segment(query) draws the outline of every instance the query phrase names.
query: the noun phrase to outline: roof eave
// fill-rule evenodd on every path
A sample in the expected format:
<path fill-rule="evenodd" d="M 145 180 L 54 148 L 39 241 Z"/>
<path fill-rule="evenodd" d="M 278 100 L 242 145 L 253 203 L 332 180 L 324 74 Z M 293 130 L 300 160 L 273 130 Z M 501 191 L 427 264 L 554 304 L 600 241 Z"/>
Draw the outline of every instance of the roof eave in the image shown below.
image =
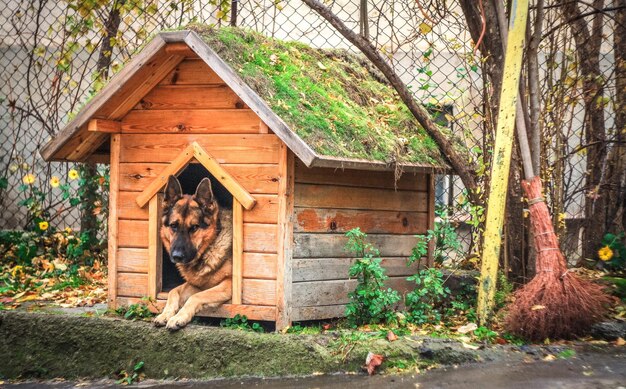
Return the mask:
<path fill-rule="evenodd" d="M 448 174 L 453 171 L 448 165 L 437 165 L 414 163 L 388 163 L 363 159 L 335 157 L 316 155 L 315 159 L 306 167 L 318 167 L 340 169 L 379 171 L 392 171 L 399 169 L 404 172 L 417 173 L 425 173 Z"/>

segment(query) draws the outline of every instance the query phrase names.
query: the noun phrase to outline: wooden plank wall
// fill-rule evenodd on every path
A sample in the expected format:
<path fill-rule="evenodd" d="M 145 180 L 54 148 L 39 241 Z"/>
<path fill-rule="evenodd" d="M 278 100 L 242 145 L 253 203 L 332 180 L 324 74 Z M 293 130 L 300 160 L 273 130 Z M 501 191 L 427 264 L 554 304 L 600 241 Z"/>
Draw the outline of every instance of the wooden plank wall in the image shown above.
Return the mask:
<path fill-rule="evenodd" d="M 240 313 L 257 320 L 274 320 L 276 312 L 276 273 L 278 224 L 278 185 L 284 178 L 279 170 L 279 157 L 280 141 L 275 135 L 268 133 L 256 115 L 199 59 L 185 59 L 152 90 L 122 119 L 119 156 L 119 192 L 117 198 L 118 229 L 117 268 L 117 294 L 119 303 L 129 303 L 148 294 L 148 206 L 140 208 L 136 205 L 135 198 L 179 153 L 193 141 L 197 142 L 208 152 L 248 191 L 256 198 L 257 204 L 252 210 L 243 212 L 244 228 L 242 306 L 227 304 L 219 309 L 204 314 L 215 316 L 228 316 Z"/>
<path fill-rule="evenodd" d="M 404 173 L 397 183 L 392 172 L 368 172 L 319 168 L 309 169 L 298 161 L 295 168 L 294 247 L 293 260 L 292 321 L 319 319 L 343 316 L 349 292 L 355 288 L 355 280 L 348 280 L 348 270 L 355 258 L 343 249 L 347 241 L 344 233 L 357 226 L 368 235 L 370 240 L 380 251 L 389 278 L 388 285 L 402 292 L 413 288 L 405 277 L 414 273 L 418 264 L 408 267 L 406 260 L 416 242 L 415 234 L 423 234 L 429 227 L 430 175 Z"/>

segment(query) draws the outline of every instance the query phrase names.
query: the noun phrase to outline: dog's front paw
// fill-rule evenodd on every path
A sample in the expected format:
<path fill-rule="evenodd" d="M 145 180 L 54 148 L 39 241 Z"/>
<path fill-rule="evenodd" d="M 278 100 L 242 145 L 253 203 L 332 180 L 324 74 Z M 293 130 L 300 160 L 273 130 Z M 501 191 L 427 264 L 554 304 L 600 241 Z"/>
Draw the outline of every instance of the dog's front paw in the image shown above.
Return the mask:
<path fill-rule="evenodd" d="M 164 312 L 160 314 L 152 320 L 153 324 L 158 327 L 160 327 L 165 326 L 172 317 L 175 314 L 168 312 L 164 311 Z"/>
<path fill-rule="evenodd" d="M 179 313 L 169 319 L 167 322 L 166 328 L 169 330 L 174 331 L 178 330 L 186 326 L 190 322 L 194 315 L 189 315 L 182 311 L 179 312 Z"/>

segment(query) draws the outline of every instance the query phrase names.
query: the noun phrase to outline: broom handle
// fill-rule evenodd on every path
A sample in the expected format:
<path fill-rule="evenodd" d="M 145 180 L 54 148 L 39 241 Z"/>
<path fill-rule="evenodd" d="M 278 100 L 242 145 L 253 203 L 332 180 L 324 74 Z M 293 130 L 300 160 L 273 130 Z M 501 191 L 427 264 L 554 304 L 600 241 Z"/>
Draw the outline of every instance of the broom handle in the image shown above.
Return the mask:
<path fill-rule="evenodd" d="M 528 135 L 524 116 L 523 107 L 521 103 L 522 96 L 518 93 L 518 97 L 516 105 L 516 132 L 519 144 L 525 178 L 528 181 L 532 180 L 535 175 L 532 163 L 532 156 L 528 140 Z M 504 53 L 505 51 L 506 53 L 508 32 L 508 26 L 505 19 L 505 11 L 502 2 L 498 1 L 495 1 L 495 5 L 497 13 L 501 39 Z"/>

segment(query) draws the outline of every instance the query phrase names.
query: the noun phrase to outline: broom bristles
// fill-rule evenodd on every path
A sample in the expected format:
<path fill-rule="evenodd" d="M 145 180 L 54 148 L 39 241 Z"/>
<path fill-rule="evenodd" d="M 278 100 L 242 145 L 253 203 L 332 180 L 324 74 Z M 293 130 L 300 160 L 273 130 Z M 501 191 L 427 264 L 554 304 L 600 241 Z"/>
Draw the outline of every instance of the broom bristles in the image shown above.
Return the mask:
<path fill-rule="evenodd" d="M 533 279 L 514 294 L 515 300 L 510 304 L 504 326 L 509 332 L 531 340 L 540 341 L 548 338 L 567 339 L 582 335 L 588 331 L 592 325 L 602 319 L 606 311 L 605 306 L 610 303 L 610 298 L 603 291 L 601 286 L 582 279 L 567 270 L 566 260 L 559 248 L 557 239 L 546 204 L 541 200 L 542 194 L 540 178 L 535 176 L 530 182 L 523 181 L 523 186 L 529 199 L 529 207 L 537 254 L 536 265 L 537 273 Z"/>

